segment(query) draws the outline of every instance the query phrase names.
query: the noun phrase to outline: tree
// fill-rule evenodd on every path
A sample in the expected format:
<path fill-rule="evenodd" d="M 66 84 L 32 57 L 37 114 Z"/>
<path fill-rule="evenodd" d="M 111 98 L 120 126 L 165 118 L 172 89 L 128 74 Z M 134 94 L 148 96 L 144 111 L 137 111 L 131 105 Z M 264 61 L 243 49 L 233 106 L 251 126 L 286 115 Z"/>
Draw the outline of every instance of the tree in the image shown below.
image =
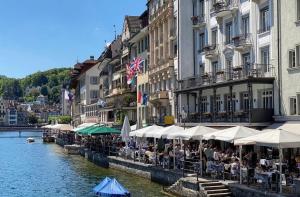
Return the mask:
<path fill-rule="evenodd" d="M 48 86 L 44 85 L 44 87 L 43 85 L 40 91 L 41 94 L 45 96 L 48 96 L 49 92 L 48 90 Z"/>
<path fill-rule="evenodd" d="M 70 124 L 72 119 L 71 116 L 60 116 L 58 120 L 59 123 L 62 124 Z"/>
<path fill-rule="evenodd" d="M 28 118 L 29 125 L 30 124 L 37 124 L 38 123 L 38 119 L 35 115 L 31 114 Z"/>

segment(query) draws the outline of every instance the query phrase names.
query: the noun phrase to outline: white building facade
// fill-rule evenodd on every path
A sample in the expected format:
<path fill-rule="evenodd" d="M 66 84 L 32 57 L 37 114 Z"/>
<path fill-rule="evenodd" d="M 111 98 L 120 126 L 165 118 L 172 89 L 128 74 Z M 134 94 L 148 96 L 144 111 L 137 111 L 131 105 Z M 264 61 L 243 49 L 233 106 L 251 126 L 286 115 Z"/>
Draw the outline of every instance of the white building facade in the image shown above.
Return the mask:
<path fill-rule="evenodd" d="M 179 64 L 178 84 L 176 92 L 176 99 L 178 103 L 177 114 L 177 122 L 183 114 L 187 115 L 186 120 L 191 123 L 226 124 L 242 123 L 263 126 L 272 120 L 274 114 L 278 113 L 278 109 L 274 110 L 274 106 L 278 106 L 278 99 L 274 99 L 278 93 L 276 82 L 277 76 L 277 50 L 275 50 L 277 36 L 276 15 L 276 4 L 271 0 L 191 0 L 191 1 L 178 1 L 178 24 Z"/>
<path fill-rule="evenodd" d="M 280 3 L 279 24 L 280 34 L 280 41 L 279 50 L 280 58 L 279 71 L 278 75 L 280 76 L 280 93 L 281 97 L 280 113 L 275 116 L 275 121 L 300 121 L 300 85 L 299 81 L 300 77 L 300 16 L 300 0 L 281 0 Z"/>

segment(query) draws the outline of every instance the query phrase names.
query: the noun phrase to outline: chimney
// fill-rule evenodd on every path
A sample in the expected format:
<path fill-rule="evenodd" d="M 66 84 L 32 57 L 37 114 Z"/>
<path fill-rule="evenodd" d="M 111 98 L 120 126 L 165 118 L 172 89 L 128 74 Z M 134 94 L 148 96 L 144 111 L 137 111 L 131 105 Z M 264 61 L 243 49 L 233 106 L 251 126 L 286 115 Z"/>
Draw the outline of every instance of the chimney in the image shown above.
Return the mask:
<path fill-rule="evenodd" d="M 94 56 L 90 56 L 90 60 L 94 60 Z"/>

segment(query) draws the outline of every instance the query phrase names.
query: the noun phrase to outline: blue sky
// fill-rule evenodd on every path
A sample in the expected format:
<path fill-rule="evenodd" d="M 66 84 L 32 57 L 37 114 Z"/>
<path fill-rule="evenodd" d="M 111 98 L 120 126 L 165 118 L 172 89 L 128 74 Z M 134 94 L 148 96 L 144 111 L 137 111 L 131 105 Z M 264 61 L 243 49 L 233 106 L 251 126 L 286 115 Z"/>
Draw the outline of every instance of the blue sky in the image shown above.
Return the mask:
<path fill-rule="evenodd" d="M 82 61 L 87 59 L 91 54 L 98 58 L 104 47 L 105 40 L 110 41 L 114 38 L 114 29 L 113 25 L 115 25 L 118 33 L 122 31 L 123 20 L 125 15 L 140 15 L 146 8 L 146 0 L 0 0 L 0 75 L 20 78 L 37 71 L 41 71 L 57 67 L 70 67 L 75 64 L 77 60 Z"/>

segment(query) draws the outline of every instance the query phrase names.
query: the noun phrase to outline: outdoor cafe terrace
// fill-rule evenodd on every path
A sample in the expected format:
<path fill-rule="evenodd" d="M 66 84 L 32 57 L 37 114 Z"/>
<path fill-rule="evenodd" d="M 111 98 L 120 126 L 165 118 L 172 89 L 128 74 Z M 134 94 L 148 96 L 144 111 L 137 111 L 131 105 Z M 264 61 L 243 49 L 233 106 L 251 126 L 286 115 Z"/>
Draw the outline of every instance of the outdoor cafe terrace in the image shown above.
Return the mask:
<path fill-rule="evenodd" d="M 218 130 L 202 126 L 198 126 L 187 129 L 173 125 L 168 127 L 162 127 L 154 125 L 133 131 L 130 131 L 130 127 L 123 127 L 121 132 L 114 129 L 103 126 L 95 125 L 75 130 L 77 136 L 75 142 L 95 152 L 100 152 L 108 156 L 114 156 L 140 163 L 144 163 L 149 165 L 179 172 L 182 172 L 183 176 L 188 176 L 202 177 L 217 180 L 232 180 L 256 189 L 276 193 L 295 194 L 299 194 L 300 174 L 300 135 L 296 133 L 298 126 L 286 124 L 276 128 L 266 129 L 261 131 L 241 126 L 234 127 L 222 130 Z"/>

